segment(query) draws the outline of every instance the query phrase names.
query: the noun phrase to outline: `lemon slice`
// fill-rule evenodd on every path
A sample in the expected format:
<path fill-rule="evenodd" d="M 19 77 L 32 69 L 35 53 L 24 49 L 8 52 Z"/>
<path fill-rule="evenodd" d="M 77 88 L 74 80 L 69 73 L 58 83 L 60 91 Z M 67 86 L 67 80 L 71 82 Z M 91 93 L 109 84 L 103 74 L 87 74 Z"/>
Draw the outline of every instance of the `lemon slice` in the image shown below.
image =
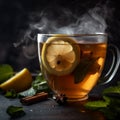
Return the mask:
<path fill-rule="evenodd" d="M 80 48 L 78 44 L 77 45 L 77 41 L 71 38 L 66 35 L 58 35 L 51 37 L 47 39 L 46 44 L 45 42 L 42 49 L 41 58 L 43 65 L 49 73 L 59 76 L 66 75 L 72 72 L 78 64 L 80 60 Z"/>
<path fill-rule="evenodd" d="M 9 90 L 13 89 L 17 92 L 21 92 L 26 90 L 27 89 L 31 87 L 32 80 L 32 76 L 28 69 L 26 68 L 25 68 L 19 72 L 12 77 L 6 81 L 4 83 L 0 84 L 0 88 L 6 91 Z"/>

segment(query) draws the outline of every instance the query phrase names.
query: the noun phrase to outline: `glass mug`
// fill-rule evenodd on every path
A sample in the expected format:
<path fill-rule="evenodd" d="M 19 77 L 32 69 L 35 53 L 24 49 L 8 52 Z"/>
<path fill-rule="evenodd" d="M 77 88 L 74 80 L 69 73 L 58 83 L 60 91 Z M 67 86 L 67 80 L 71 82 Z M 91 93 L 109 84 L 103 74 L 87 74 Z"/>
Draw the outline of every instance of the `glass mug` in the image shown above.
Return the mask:
<path fill-rule="evenodd" d="M 111 51 L 113 59 L 112 58 L 112 63 L 107 74 L 101 79 L 106 80 L 100 84 L 105 84 L 111 81 L 117 71 L 118 68 L 120 63 L 119 55 L 120 55 L 118 48 L 112 45 L 111 44 L 110 48 L 107 42 L 107 34 L 103 33 L 97 33 L 95 34 L 38 34 L 37 38 L 38 44 L 38 54 L 40 63 L 40 67 L 43 74 L 48 83 L 49 86 L 53 91 L 56 95 L 64 95 L 66 96 L 68 101 L 79 101 L 87 99 L 89 93 L 98 82 L 101 78 L 101 74 L 103 70 L 106 58 L 107 48 Z"/>

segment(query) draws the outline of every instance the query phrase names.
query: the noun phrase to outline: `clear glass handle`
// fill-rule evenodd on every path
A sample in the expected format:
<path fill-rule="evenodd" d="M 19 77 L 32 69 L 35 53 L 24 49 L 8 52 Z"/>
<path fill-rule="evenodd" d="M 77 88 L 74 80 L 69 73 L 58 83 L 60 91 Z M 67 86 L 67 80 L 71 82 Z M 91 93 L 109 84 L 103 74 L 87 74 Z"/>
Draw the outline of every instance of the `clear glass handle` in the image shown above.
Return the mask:
<path fill-rule="evenodd" d="M 118 48 L 116 48 L 118 47 L 112 44 L 111 44 L 109 45 L 108 46 L 108 50 L 111 52 L 112 58 L 111 64 L 108 66 L 110 67 L 107 73 L 104 75 L 100 77 L 100 84 L 103 85 L 109 83 L 114 77 L 119 67 L 120 63 L 120 52 Z"/>

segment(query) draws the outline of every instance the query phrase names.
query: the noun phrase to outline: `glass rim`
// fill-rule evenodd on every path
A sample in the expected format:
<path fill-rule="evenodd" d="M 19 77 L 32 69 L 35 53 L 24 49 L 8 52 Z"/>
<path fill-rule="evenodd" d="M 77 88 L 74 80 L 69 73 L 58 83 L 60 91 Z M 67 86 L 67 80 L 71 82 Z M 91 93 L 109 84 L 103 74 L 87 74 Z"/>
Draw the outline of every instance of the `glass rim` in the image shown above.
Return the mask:
<path fill-rule="evenodd" d="M 63 33 L 58 33 L 50 34 L 46 33 L 48 34 L 43 33 L 42 35 L 42 33 L 38 33 L 37 35 L 41 35 L 51 37 L 52 36 L 53 38 L 55 34 L 56 35 L 58 35 L 54 37 L 65 37 L 71 36 L 69 37 L 75 37 L 88 36 L 96 36 L 100 35 L 103 36 L 107 36 L 109 34 L 101 32 L 96 32 L 98 33 L 87 33 L 75 34 L 65 33 L 67 34 Z M 67 36 L 60 36 L 62 35 L 69 35 Z"/>

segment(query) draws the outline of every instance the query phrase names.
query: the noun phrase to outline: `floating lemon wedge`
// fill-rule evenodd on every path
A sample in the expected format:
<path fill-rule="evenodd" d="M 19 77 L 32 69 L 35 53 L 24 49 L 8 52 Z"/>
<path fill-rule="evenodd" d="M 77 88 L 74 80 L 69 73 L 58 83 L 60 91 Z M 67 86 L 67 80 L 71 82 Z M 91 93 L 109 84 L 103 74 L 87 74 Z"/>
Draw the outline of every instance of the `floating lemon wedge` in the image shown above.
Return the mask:
<path fill-rule="evenodd" d="M 43 65 L 49 73 L 54 74 L 58 76 L 66 75 L 72 72 L 78 64 L 80 60 L 80 48 L 78 44 L 77 45 L 77 41 L 71 38 L 66 35 L 59 35 L 58 33 L 58 35 L 51 37 L 47 39 L 46 44 L 45 42 L 42 49 L 41 58 Z"/>
<path fill-rule="evenodd" d="M 6 91 L 9 90 L 13 89 L 17 92 L 21 92 L 26 90 L 26 89 L 30 88 L 32 81 L 32 76 L 28 69 L 26 68 L 25 68 L 19 72 L 12 77 L 6 81 L 4 83 L 0 84 L 0 88 Z"/>

